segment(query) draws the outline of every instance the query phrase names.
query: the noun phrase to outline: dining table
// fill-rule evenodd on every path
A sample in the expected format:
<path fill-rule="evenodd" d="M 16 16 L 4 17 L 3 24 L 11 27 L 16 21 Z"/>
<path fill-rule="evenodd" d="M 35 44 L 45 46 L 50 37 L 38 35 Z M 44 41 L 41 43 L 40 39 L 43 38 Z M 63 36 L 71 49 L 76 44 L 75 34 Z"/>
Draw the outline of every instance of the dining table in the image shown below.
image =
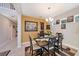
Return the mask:
<path fill-rule="evenodd" d="M 55 40 L 53 38 L 56 36 L 46 36 L 48 37 L 44 37 L 40 38 L 42 37 L 38 38 L 34 38 L 34 41 L 41 47 L 48 45 L 50 39 L 51 39 Z"/>
<path fill-rule="evenodd" d="M 41 39 L 37 39 L 35 40 L 38 46 L 42 47 L 48 45 L 48 40 L 50 39 L 43 38 Z"/>
<path fill-rule="evenodd" d="M 55 38 L 54 37 L 56 36 L 52 36 L 48 37 L 38 38 L 33 39 L 37 42 L 35 43 L 42 48 L 42 53 L 44 50 L 48 52 L 49 55 L 49 50 L 45 48 L 45 46 L 49 46 L 49 39 Z M 55 39 L 53 39 L 53 40 L 54 40 Z M 53 43 L 54 43 L 54 42 L 53 41 Z"/>

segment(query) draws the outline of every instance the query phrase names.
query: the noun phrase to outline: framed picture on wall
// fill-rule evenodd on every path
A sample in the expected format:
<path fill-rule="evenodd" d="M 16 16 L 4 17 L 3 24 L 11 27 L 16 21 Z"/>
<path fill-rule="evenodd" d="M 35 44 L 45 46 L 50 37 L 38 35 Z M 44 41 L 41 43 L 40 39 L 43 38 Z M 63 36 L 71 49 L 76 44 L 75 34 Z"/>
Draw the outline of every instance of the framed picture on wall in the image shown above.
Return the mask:
<path fill-rule="evenodd" d="M 56 20 L 56 24 L 60 24 L 60 20 Z"/>
<path fill-rule="evenodd" d="M 75 22 L 79 22 L 79 15 L 76 15 L 74 16 Z"/>
<path fill-rule="evenodd" d="M 38 23 L 37 22 L 29 21 L 25 21 L 25 31 L 38 31 Z"/>
<path fill-rule="evenodd" d="M 40 30 L 44 30 L 44 22 L 40 22 Z"/>
<path fill-rule="evenodd" d="M 65 18 L 61 20 L 61 24 L 65 23 L 66 25 L 67 21 L 67 18 Z"/>
<path fill-rule="evenodd" d="M 49 30 L 50 30 L 50 25 L 46 25 L 46 29 Z"/>
<path fill-rule="evenodd" d="M 66 24 L 61 24 L 61 29 L 66 29 Z"/>
<path fill-rule="evenodd" d="M 67 17 L 67 22 L 73 22 L 74 20 L 74 16 L 71 16 Z"/>

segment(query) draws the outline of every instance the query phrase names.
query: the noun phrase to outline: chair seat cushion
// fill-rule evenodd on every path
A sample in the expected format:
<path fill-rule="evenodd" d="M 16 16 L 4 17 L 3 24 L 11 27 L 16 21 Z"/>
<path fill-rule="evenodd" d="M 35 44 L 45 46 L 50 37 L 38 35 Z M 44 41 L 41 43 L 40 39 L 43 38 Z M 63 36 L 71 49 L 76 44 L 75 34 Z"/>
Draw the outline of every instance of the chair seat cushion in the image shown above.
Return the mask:
<path fill-rule="evenodd" d="M 49 50 L 54 49 L 54 47 L 53 46 L 49 46 Z M 47 49 L 48 49 L 48 46 L 43 46 Z"/>
<path fill-rule="evenodd" d="M 54 49 L 54 47 L 49 47 L 49 50 Z"/>
<path fill-rule="evenodd" d="M 42 48 L 38 46 L 39 45 L 34 44 L 33 46 L 33 50 L 36 50 Z"/>

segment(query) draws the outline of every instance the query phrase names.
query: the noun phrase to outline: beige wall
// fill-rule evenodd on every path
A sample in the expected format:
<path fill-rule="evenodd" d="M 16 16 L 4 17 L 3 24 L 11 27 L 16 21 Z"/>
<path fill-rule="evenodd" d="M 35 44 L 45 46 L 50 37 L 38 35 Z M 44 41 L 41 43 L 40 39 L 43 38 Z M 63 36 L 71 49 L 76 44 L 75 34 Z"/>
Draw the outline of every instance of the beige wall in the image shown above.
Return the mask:
<path fill-rule="evenodd" d="M 10 44 L 11 40 L 16 40 L 15 31 L 14 33 L 13 25 L 16 25 L 14 22 L 10 21 L 11 20 L 6 17 L 2 15 L 0 15 L 0 52 L 2 48 L 3 49 L 5 50 L 5 48 L 8 49 L 8 47 L 13 47 L 10 45 L 11 43 Z M 6 48 L 6 46 L 7 46 L 7 47 Z"/>
<path fill-rule="evenodd" d="M 62 34 L 63 33 L 64 34 L 64 38 L 63 42 L 72 46 L 75 47 L 79 48 L 79 22 L 77 23 L 70 23 L 66 24 L 66 30 L 63 30 Z"/>
<path fill-rule="evenodd" d="M 72 15 L 79 14 L 79 7 L 77 7 L 73 9 L 61 14 L 54 17 L 56 19 L 60 19 L 65 18 Z M 61 10 L 61 12 L 62 12 L 62 11 Z"/>
<path fill-rule="evenodd" d="M 32 37 L 33 38 L 37 37 L 38 32 L 39 34 L 40 28 L 40 22 L 44 22 L 44 31 L 46 32 L 51 30 L 46 30 L 46 25 L 49 23 L 44 20 L 46 19 L 41 19 L 29 16 L 22 16 L 22 43 L 27 42 L 29 39 L 29 33 Z M 25 31 L 25 21 L 31 21 L 39 23 L 38 24 L 38 31 L 28 32 Z"/>
<path fill-rule="evenodd" d="M 64 38 L 63 43 L 65 43 L 71 46 L 79 48 L 79 21 L 78 23 L 70 22 L 72 23 L 67 23 L 66 25 L 66 29 L 61 30 L 63 29 L 61 29 L 61 25 L 56 25 L 56 32 L 62 32 L 64 34 Z M 55 21 L 57 19 L 67 18 L 66 17 L 73 15 L 79 14 L 79 7 L 76 8 L 71 10 L 59 15 L 55 17 Z"/>

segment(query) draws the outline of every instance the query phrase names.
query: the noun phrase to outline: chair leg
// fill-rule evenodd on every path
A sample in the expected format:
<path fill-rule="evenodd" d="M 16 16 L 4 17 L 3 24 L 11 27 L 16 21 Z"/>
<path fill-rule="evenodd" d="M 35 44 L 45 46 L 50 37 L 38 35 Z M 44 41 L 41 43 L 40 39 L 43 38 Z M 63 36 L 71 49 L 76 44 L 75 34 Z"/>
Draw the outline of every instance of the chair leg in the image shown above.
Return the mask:
<path fill-rule="evenodd" d="M 61 49 L 63 52 L 62 46 L 62 42 L 61 45 Z"/>
<path fill-rule="evenodd" d="M 33 49 L 32 51 L 32 57 L 33 55 Z"/>
<path fill-rule="evenodd" d="M 54 50 L 53 54 L 54 53 L 53 55 L 55 56 L 55 47 Z"/>
<path fill-rule="evenodd" d="M 40 56 L 42 56 L 43 52 L 41 48 L 40 51 L 40 53 L 41 51 Z"/>
<path fill-rule="evenodd" d="M 30 51 L 32 57 L 33 55 L 33 51 L 30 47 Z"/>
<path fill-rule="evenodd" d="M 36 55 L 38 55 L 42 56 L 43 52 L 42 49 L 38 49 L 36 52 Z"/>
<path fill-rule="evenodd" d="M 31 47 L 30 49 L 30 54 L 31 52 Z"/>

